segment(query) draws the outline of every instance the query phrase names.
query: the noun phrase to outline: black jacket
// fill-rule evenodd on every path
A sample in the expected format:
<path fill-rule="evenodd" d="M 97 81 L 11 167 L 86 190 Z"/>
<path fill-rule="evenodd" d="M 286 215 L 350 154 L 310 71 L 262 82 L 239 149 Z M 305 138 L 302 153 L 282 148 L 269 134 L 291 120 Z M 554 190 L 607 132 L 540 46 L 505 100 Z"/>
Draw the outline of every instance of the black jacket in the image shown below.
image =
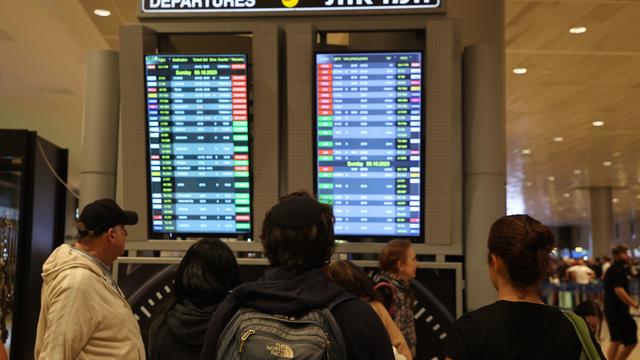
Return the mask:
<path fill-rule="evenodd" d="M 344 290 L 328 278 L 320 268 L 304 272 L 298 272 L 283 268 L 269 268 L 261 280 L 244 284 L 238 287 L 221 303 L 210 322 L 205 338 L 202 352 L 200 356 L 200 360 L 211 360 L 216 358 L 218 340 L 224 328 L 239 308 L 249 307 L 268 313 L 295 316 L 304 314 L 314 309 L 323 308 Z M 332 313 L 342 332 L 349 360 L 394 360 L 392 346 L 386 331 L 381 321 L 368 303 L 354 298 L 336 306 Z"/>
<path fill-rule="evenodd" d="M 202 348 L 203 341 L 207 327 L 212 316 L 218 306 L 218 304 L 202 309 L 199 308 L 187 300 L 180 300 L 166 313 L 166 317 L 162 314 L 152 320 L 149 331 L 148 354 L 149 360 L 176 359 L 198 359 Z"/>

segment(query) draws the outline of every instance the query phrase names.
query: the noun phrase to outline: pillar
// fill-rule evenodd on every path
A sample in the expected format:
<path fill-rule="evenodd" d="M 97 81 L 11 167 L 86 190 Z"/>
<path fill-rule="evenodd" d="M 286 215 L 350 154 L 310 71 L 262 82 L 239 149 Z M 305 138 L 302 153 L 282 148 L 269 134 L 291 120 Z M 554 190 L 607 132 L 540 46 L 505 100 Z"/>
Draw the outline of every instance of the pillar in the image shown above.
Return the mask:
<path fill-rule="evenodd" d="M 589 189 L 590 195 L 591 221 L 592 242 L 591 247 L 593 257 L 600 257 L 606 255 L 611 256 L 610 251 L 610 244 L 613 237 L 613 221 L 612 198 L 612 191 L 611 187 L 593 187 Z"/>
<path fill-rule="evenodd" d="M 119 116 L 119 86 L 118 53 L 114 51 L 101 49 L 91 49 L 87 55 L 85 100 L 82 133 L 82 162 L 81 175 L 80 208 L 97 199 L 104 198 L 115 199 L 116 189 L 116 176 Z"/>

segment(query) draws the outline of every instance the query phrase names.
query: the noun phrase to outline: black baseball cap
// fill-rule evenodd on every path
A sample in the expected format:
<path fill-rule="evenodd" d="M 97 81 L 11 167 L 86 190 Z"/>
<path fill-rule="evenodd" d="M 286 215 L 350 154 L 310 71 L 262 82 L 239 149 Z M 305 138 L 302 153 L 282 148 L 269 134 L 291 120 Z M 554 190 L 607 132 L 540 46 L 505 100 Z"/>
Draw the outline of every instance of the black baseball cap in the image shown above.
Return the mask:
<path fill-rule="evenodd" d="M 77 226 L 81 234 L 99 235 L 105 232 L 109 229 L 117 225 L 135 225 L 138 221 L 138 216 L 136 212 L 122 210 L 116 202 L 110 199 L 99 199 L 85 206 L 79 217 Z"/>

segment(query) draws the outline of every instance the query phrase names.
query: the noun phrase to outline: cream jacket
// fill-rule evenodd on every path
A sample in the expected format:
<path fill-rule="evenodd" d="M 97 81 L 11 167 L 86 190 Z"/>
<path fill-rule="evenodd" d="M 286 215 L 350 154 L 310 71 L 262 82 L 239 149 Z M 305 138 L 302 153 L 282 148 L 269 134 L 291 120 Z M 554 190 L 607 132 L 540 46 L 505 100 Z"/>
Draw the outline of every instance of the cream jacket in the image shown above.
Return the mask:
<path fill-rule="evenodd" d="M 43 281 L 41 296 L 41 304 L 35 348 L 35 359 L 57 360 L 62 359 L 94 360 L 113 359 L 129 359 L 136 360 L 145 359 L 145 352 L 138 324 L 127 301 L 108 275 L 91 259 L 73 250 L 71 246 L 64 244 L 56 249 L 45 262 L 42 275 Z"/>

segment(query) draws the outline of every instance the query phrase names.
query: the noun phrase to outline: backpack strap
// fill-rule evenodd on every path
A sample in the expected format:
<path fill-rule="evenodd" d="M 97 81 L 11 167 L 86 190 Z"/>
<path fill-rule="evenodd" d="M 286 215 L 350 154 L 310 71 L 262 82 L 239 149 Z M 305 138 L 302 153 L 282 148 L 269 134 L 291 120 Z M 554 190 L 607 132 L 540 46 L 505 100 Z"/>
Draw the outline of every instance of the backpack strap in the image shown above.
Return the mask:
<path fill-rule="evenodd" d="M 580 341 L 582 346 L 582 351 L 580 359 L 591 360 L 601 360 L 600 356 L 594 344 L 590 334 L 588 326 L 582 318 L 571 311 L 562 311 L 566 318 L 570 321 L 573 326 Z"/>
<path fill-rule="evenodd" d="M 338 360 L 347 360 L 346 350 L 346 346 L 344 340 L 343 334 L 332 313 L 333 310 L 339 305 L 345 302 L 351 300 L 358 298 L 348 292 L 344 292 L 337 296 L 321 310 L 321 312 L 326 320 L 337 342 L 337 348 L 340 350 L 341 354 L 339 354 Z"/>

